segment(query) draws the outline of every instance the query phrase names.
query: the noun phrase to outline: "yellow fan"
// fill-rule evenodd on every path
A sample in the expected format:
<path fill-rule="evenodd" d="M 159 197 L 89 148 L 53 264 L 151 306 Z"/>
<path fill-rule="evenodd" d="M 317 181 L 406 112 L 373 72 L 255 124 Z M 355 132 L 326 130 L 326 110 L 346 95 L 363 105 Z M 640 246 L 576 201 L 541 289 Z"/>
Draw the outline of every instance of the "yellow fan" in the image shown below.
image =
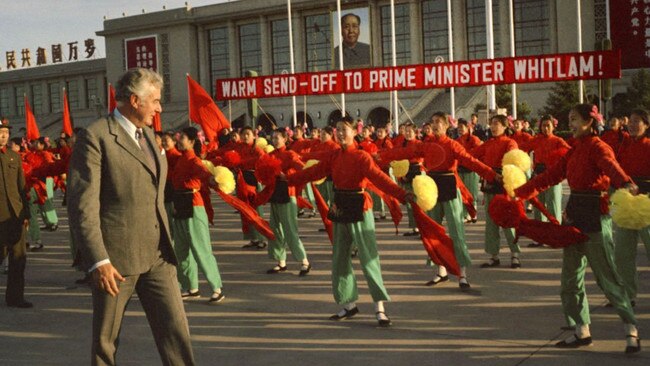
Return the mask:
<path fill-rule="evenodd" d="M 236 185 L 233 173 L 228 168 L 221 166 L 215 166 L 213 172 L 214 178 L 218 185 L 220 190 L 227 194 L 232 193 L 235 189 Z"/>
<path fill-rule="evenodd" d="M 503 178 L 504 187 L 506 191 L 510 197 L 515 197 L 514 190 L 525 184 L 527 179 L 525 173 L 518 167 L 514 165 L 509 164 L 503 166 L 502 174 Z"/>
<path fill-rule="evenodd" d="M 255 141 L 255 146 L 259 148 L 264 149 L 268 146 L 269 146 L 268 142 L 265 138 L 261 137 L 258 137 Z"/>
<path fill-rule="evenodd" d="M 309 159 L 305 164 L 303 168 L 304 169 L 311 167 L 318 164 L 319 162 L 319 160 L 313 159 Z M 323 183 L 326 179 L 327 178 L 323 178 L 319 180 L 313 182 L 314 184 L 319 185 Z"/>
<path fill-rule="evenodd" d="M 412 184 L 415 196 L 417 197 L 417 204 L 425 211 L 429 211 L 436 205 L 438 197 L 438 189 L 436 184 L 434 180 L 430 177 L 426 175 L 419 175 L 414 178 Z"/>
<path fill-rule="evenodd" d="M 405 159 L 406 160 L 392 161 L 391 160 L 390 166 L 391 166 L 393 170 L 393 174 L 396 178 L 400 178 L 406 176 L 408 172 L 409 168 L 409 161 Z"/>
<path fill-rule="evenodd" d="M 274 152 L 274 147 L 271 145 L 266 145 L 264 148 L 264 150 L 267 154 L 272 152 L 273 150 Z"/>
<path fill-rule="evenodd" d="M 611 209 L 610 211 L 612 219 L 619 227 L 627 229 L 639 230 L 650 225 L 650 197 L 644 194 L 640 194 L 635 196 L 630 193 L 627 189 L 618 189 L 611 197 Z"/>
<path fill-rule="evenodd" d="M 530 157 L 527 153 L 523 151 L 518 149 L 514 149 L 506 153 L 503 157 L 502 162 L 502 166 L 508 165 L 508 164 L 517 166 L 519 168 L 524 172 L 528 172 L 531 168 L 532 164 Z"/>

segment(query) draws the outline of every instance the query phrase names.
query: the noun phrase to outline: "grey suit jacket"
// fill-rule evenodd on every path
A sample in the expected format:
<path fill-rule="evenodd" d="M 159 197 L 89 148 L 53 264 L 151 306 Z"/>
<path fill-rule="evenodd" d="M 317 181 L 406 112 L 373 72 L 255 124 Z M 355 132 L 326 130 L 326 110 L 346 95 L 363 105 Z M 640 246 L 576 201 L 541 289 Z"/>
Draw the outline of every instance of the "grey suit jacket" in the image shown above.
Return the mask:
<path fill-rule="evenodd" d="M 158 172 L 154 172 L 147 166 L 145 153 L 111 115 L 93 123 L 78 135 L 71 158 L 68 179 L 68 200 L 67 205 L 72 236 L 80 252 L 82 260 L 87 269 L 101 260 L 109 259 L 115 268 L 123 275 L 133 275 L 147 272 L 162 253 L 163 258 L 173 264 L 177 264 L 172 247 L 168 220 L 164 206 L 164 188 L 167 171 L 166 157 L 155 148 L 153 133 L 149 128 L 144 128 L 144 134 L 154 154 Z"/>
<path fill-rule="evenodd" d="M 22 161 L 20 155 L 9 149 L 4 154 L 0 152 L 0 192 L 4 193 L 0 198 L 0 223 L 16 217 L 20 221 L 29 217 L 28 206 L 26 196 L 26 186 L 25 177 L 22 166 Z"/>

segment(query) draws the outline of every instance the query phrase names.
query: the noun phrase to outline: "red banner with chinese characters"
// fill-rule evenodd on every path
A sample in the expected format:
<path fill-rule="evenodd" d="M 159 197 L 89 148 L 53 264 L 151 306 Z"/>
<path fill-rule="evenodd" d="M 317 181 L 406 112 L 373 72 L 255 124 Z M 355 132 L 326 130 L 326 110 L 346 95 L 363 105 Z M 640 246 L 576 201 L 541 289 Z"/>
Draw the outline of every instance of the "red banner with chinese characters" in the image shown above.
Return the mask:
<path fill-rule="evenodd" d="M 622 69 L 650 68 L 650 1 L 646 0 L 608 0 L 610 3 L 610 21 L 612 44 L 612 48 L 616 50 L 624 50 L 624 56 L 622 60 Z"/>
<path fill-rule="evenodd" d="M 150 69 L 157 72 L 157 64 L 158 60 L 157 55 L 157 37 L 155 36 L 150 36 L 125 40 L 125 53 L 127 69 L 135 68 L 137 67 Z"/>
<path fill-rule="evenodd" d="M 608 79 L 621 77 L 621 57 L 619 51 L 599 51 L 591 52 L 564 54 L 556 54 L 454 62 L 351 70 L 275 75 L 244 78 L 220 79 L 216 80 L 216 100 L 262 98 L 347 93 L 383 92 L 397 90 L 411 90 L 437 88 L 462 87 L 499 84 L 550 82 L 592 79 Z"/>

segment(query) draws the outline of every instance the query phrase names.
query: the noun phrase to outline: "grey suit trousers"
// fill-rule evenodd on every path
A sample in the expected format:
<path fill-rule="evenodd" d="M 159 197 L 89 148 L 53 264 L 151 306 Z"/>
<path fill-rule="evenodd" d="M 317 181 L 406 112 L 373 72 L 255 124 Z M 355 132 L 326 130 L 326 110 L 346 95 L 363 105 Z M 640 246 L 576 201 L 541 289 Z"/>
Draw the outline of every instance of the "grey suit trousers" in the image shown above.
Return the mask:
<path fill-rule="evenodd" d="M 148 320 L 161 358 L 164 365 L 195 365 L 190 341 L 189 328 L 178 286 L 176 280 L 176 267 L 160 258 L 148 272 L 137 275 L 125 276 L 125 282 L 118 282 L 120 292 L 115 298 L 100 289 L 93 287 L 93 330 L 92 365 L 115 365 L 117 349 L 123 316 L 134 291 L 137 293 Z"/>

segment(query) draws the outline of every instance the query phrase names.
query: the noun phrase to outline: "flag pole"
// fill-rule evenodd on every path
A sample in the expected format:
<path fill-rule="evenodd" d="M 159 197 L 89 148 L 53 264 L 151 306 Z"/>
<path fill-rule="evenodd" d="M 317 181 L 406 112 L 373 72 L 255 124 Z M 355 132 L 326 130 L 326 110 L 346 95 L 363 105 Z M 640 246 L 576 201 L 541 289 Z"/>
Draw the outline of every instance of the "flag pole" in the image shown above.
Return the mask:
<path fill-rule="evenodd" d="M 510 0 L 509 5 L 509 17 L 510 39 L 511 51 L 510 53 L 511 57 L 515 57 L 516 55 L 515 34 L 514 29 L 514 0 Z M 512 104 L 512 108 L 511 115 L 515 118 L 517 118 L 517 87 L 516 83 L 511 84 L 512 89 L 511 92 Z"/>
<path fill-rule="evenodd" d="M 188 95 L 188 124 L 191 128 L 192 121 L 191 123 L 190 111 L 191 109 L 190 90 L 189 77 L 190 77 L 189 73 L 186 73 L 186 80 Z"/>
<path fill-rule="evenodd" d="M 492 0 L 486 0 L 486 24 L 487 58 L 490 59 L 494 59 L 494 46 L 493 23 L 493 10 L 492 6 L 493 2 Z M 495 92 L 495 88 L 494 84 L 487 86 L 488 96 L 488 110 L 494 110 L 496 107 Z"/>
<path fill-rule="evenodd" d="M 391 24 L 391 42 L 392 62 L 392 66 L 395 67 L 397 66 L 396 53 L 396 39 L 395 32 L 396 34 L 395 25 L 395 7 L 394 0 L 391 0 L 390 4 Z M 399 129 L 399 114 L 398 97 L 398 93 L 396 89 L 393 93 L 393 106 L 395 126 L 397 132 Z"/>
<path fill-rule="evenodd" d="M 576 0 L 577 10 L 577 28 L 578 48 L 578 52 L 582 52 L 582 38 L 581 29 L 582 25 L 581 2 L 580 0 Z M 583 101 L 584 85 L 582 80 L 579 80 L 579 103 L 583 103 Z M 607 0 L 606 3 L 608 2 Z"/>
<path fill-rule="evenodd" d="M 107 103 L 107 114 L 110 114 L 110 93 L 111 95 L 110 91 L 112 83 L 111 85 L 110 81 L 109 83 L 107 83 Z"/>
<path fill-rule="evenodd" d="M 452 17 L 451 0 L 447 0 L 447 8 L 448 38 L 449 58 L 449 62 L 454 62 L 453 34 L 452 21 Z M 451 115 L 455 120 L 455 88 L 451 86 L 450 91 L 450 95 Z"/>
<path fill-rule="evenodd" d="M 294 53 L 293 38 L 292 19 L 291 0 L 287 0 L 288 25 L 289 39 L 290 68 L 291 75 L 295 74 L 295 64 Z M 297 113 L 296 96 L 294 95 L 292 96 L 293 118 L 293 128 L 298 124 L 297 117 Z"/>
<path fill-rule="evenodd" d="M 343 53 L 343 38 L 341 30 L 339 29 L 338 36 L 339 38 L 339 68 L 342 72 L 344 70 Z M 345 93 L 341 93 L 341 116 L 345 118 L 346 112 Z M 341 13 L 341 0 L 337 0 L 337 11 L 339 22 L 339 27 L 342 28 L 341 19 L 342 14 Z"/>

